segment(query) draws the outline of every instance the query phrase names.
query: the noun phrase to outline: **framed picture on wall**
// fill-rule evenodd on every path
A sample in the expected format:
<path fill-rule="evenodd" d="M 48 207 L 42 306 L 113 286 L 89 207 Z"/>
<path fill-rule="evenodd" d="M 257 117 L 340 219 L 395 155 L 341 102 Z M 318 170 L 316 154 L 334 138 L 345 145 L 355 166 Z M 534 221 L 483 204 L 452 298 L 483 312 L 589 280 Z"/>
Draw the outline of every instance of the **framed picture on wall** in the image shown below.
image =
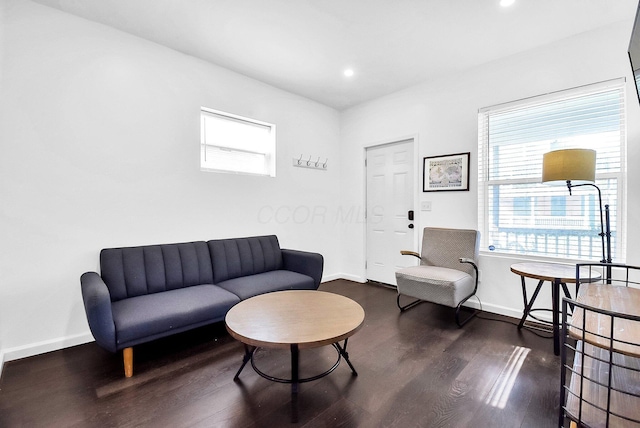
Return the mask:
<path fill-rule="evenodd" d="M 423 192 L 446 191 L 469 191 L 469 166 L 470 152 L 439 156 L 423 157 Z"/>

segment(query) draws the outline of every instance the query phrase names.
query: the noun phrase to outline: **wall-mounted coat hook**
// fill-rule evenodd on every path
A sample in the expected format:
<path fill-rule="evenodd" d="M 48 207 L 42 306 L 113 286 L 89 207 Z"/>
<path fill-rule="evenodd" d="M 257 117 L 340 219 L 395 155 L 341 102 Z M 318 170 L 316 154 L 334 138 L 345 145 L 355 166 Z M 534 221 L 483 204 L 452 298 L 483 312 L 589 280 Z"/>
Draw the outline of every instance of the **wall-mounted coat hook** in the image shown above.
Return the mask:
<path fill-rule="evenodd" d="M 328 160 L 327 157 L 323 164 L 321 161 L 321 156 L 318 156 L 316 161 L 312 161 L 313 156 L 309 155 L 307 161 L 302 159 L 306 157 L 302 153 L 299 158 L 293 157 L 293 166 L 322 170 L 327 170 Z"/>

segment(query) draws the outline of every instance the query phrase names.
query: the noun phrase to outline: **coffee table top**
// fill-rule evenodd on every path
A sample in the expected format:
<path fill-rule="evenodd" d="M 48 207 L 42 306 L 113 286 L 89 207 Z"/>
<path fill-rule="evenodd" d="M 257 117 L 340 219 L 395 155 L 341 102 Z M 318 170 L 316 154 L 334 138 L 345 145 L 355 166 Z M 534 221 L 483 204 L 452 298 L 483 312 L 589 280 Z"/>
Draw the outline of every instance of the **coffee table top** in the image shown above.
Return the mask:
<path fill-rule="evenodd" d="M 243 343 L 254 346 L 277 348 L 288 348 L 293 344 L 297 344 L 299 348 L 312 348 L 336 343 L 353 335 L 361 326 L 364 320 L 364 310 L 358 303 L 342 295 L 320 291 L 302 290 L 283 291 L 267 293 L 250 298 L 237 304 L 228 311 L 225 321 L 227 329 L 232 336 Z"/>

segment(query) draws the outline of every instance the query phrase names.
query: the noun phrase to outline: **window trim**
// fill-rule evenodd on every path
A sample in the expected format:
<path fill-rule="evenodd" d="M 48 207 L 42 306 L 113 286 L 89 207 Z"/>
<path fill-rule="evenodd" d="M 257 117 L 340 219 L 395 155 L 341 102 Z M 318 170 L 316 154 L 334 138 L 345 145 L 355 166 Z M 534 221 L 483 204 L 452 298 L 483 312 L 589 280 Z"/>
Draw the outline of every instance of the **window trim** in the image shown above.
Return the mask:
<path fill-rule="evenodd" d="M 200 170 L 206 172 L 212 172 L 234 174 L 257 176 L 272 177 L 276 177 L 276 125 L 271 123 L 230 113 L 201 106 L 200 109 L 201 134 L 200 143 Z M 263 151 L 258 151 L 215 144 L 206 144 L 206 135 L 205 118 L 207 115 L 260 127 L 269 129 L 268 147 Z M 205 159 L 206 157 L 206 146 L 232 152 L 265 155 L 267 164 L 266 173 L 259 173 L 226 169 L 212 168 L 206 167 L 202 165 L 203 147 Z"/>
<path fill-rule="evenodd" d="M 620 93 L 622 110 L 622 121 L 620 125 L 620 172 L 596 172 L 596 181 L 614 178 L 617 180 L 616 201 L 616 239 L 614 252 L 616 261 L 622 262 L 626 261 L 627 235 L 627 217 L 626 212 L 627 198 L 627 133 L 626 129 L 627 107 L 626 79 L 624 77 L 606 81 L 548 93 L 482 108 L 478 110 L 478 225 L 480 230 L 485 231 L 489 230 L 490 224 L 489 186 L 509 184 L 536 184 L 541 182 L 541 178 L 523 178 L 516 181 L 508 179 L 496 180 L 489 180 L 490 174 L 488 138 L 489 132 L 489 115 L 494 114 L 500 114 L 515 110 L 530 108 L 559 101 L 616 89 Z M 484 256 L 505 257 L 510 258 L 515 256 L 532 259 L 573 261 L 581 261 L 588 260 L 561 256 L 557 257 L 553 254 L 519 254 L 511 252 L 490 250 L 487 246 L 489 242 L 482 239 L 482 244 L 479 252 Z M 604 213 L 604 206 L 607 202 L 603 199 L 602 206 Z"/>

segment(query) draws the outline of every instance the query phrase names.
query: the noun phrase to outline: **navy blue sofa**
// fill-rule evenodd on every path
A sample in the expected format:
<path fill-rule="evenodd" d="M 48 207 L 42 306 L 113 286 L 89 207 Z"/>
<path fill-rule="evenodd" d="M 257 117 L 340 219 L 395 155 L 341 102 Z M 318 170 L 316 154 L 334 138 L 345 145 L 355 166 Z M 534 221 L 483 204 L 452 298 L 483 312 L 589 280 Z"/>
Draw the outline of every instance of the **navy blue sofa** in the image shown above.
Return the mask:
<path fill-rule="evenodd" d="M 111 352 L 123 351 L 125 376 L 130 377 L 133 372 L 133 346 L 211 323 L 223 321 L 228 310 L 239 301 L 268 292 L 293 289 L 318 289 L 322 275 L 324 258 L 320 254 L 280 248 L 277 236 L 266 236 L 120 248 L 103 249 L 100 254 L 100 275 L 94 271 L 81 275 L 81 290 L 89 326 L 97 344 Z"/>

